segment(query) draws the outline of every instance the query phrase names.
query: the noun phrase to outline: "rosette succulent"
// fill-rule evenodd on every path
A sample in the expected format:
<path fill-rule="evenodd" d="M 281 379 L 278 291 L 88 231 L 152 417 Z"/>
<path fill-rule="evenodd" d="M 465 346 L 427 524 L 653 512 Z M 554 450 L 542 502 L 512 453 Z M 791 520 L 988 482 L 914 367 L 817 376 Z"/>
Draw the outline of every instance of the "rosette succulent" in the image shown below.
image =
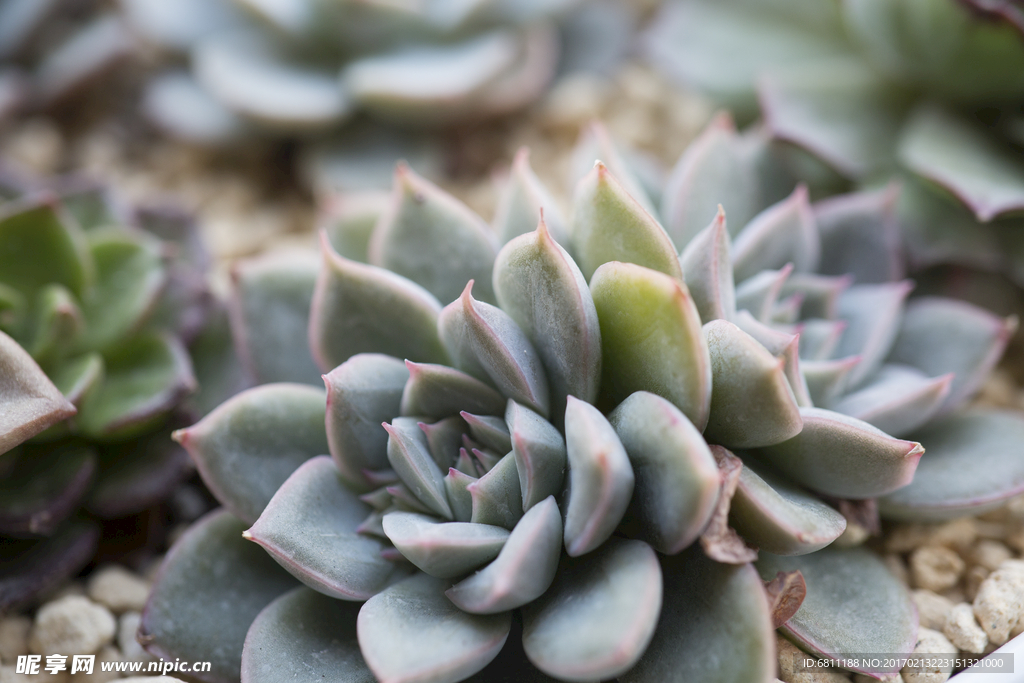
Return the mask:
<path fill-rule="evenodd" d="M 1023 420 L 1007 413 L 959 411 L 1001 353 L 1014 324 L 968 304 L 940 298 L 907 299 L 893 189 L 839 196 L 811 205 L 805 189 L 792 183 L 759 132 L 741 136 L 721 117 L 687 151 L 671 175 L 658 212 L 602 134 L 591 137 L 602 159 L 577 185 L 568 219 L 532 173 L 525 152 L 517 157 L 493 226 L 399 164 L 391 202 L 370 232 L 356 219 L 322 234 L 322 264 L 317 274 L 294 261 L 252 263 L 236 272 L 235 331 L 251 370 L 267 383 L 236 396 L 175 437 L 189 450 L 208 485 L 225 507 L 196 524 L 167 557 L 141 622 L 139 640 L 160 657 L 213 661 L 210 682 L 332 679 L 340 681 L 771 681 L 775 671 L 775 628 L 815 653 L 910 652 L 916 643 L 917 615 L 904 589 L 869 550 L 830 547 L 852 520 L 868 525 L 874 505 L 895 518 L 931 519 L 973 512 L 1024 489 Z M 322 371 L 327 393 L 311 385 L 311 366 Z"/>
<path fill-rule="evenodd" d="M 22 604 L 76 572 L 92 558 L 99 532 L 96 523 L 77 513 L 82 507 L 92 518 L 115 519 L 138 513 L 167 496 L 192 470 L 187 454 L 167 438 L 170 430 L 188 418 L 176 412 L 197 386 L 187 345 L 202 332 L 210 302 L 203 271 L 205 257 L 187 216 L 151 208 L 128 209 L 117 204 L 102 186 L 80 179 L 45 181 L 24 178 L 0 168 L 0 353 L 3 369 L 0 410 L 0 611 Z"/>

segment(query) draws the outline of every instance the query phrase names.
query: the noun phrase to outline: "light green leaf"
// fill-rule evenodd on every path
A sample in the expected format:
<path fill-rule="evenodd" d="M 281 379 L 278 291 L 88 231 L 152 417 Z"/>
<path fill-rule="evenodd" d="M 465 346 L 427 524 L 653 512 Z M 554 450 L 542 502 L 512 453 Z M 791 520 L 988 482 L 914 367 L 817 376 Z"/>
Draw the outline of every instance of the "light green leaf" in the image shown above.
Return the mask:
<path fill-rule="evenodd" d="M 509 453 L 477 480 L 467 485 L 467 489 L 472 497 L 472 522 L 500 526 L 511 530 L 523 516 L 522 495 L 514 454 Z"/>
<path fill-rule="evenodd" d="M 509 399 L 504 417 L 512 438 L 512 449 L 523 497 L 523 510 L 527 511 L 550 495 L 561 494 L 567 459 L 566 445 L 562 436 L 555 427 L 534 412 Z"/>
<path fill-rule="evenodd" d="M 500 413 L 505 403 L 504 397 L 488 385 L 473 377 L 456 369 L 441 365 L 406 362 L 409 378 L 402 393 L 400 414 L 404 416 L 421 416 L 431 418 L 442 418 L 464 411 L 488 414 Z"/>
<path fill-rule="evenodd" d="M 730 254 L 730 240 L 724 211 L 719 204 L 719 210 L 709 226 L 697 234 L 685 247 L 680 257 L 686 284 L 703 322 L 719 319 L 732 320 L 736 313 L 737 299 Z"/>
<path fill-rule="evenodd" d="M 407 512 L 396 511 L 384 514 L 383 527 L 388 537 L 402 555 L 425 573 L 438 578 L 453 578 L 465 575 L 496 558 L 509 539 L 509 531 L 501 527 L 486 524 L 457 522 L 442 522 L 436 518 L 425 515 Z"/>
<path fill-rule="evenodd" d="M 781 268 L 792 262 L 795 273 L 812 272 L 818 267 L 821 246 L 818 232 L 810 206 L 806 187 L 800 184 L 788 198 L 768 207 L 758 214 L 739 233 L 733 242 L 732 255 L 734 276 L 740 282 L 764 270 Z"/>
<path fill-rule="evenodd" d="M 387 457 L 392 467 L 416 498 L 432 512 L 446 519 L 453 519 L 453 514 L 448 502 L 443 480 L 443 474 L 431 456 L 425 436 L 414 418 L 395 417 L 390 424 L 385 423 L 384 428 L 388 433 L 387 450 Z"/>
<path fill-rule="evenodd" d="M 496 231 L 502 244 L 506 244 L 517 236 L 532 232 L 536 229 L 538 222 L 545 222 L 553 240 L 563 246 L 569 246 L 569 233 L 568 224 L 553 196 L 536 175 L 530 166 L 528 148 L 524 147 L 518 150 L 513 161 L 509 177 L 501 191 L 493 222 Z"/>

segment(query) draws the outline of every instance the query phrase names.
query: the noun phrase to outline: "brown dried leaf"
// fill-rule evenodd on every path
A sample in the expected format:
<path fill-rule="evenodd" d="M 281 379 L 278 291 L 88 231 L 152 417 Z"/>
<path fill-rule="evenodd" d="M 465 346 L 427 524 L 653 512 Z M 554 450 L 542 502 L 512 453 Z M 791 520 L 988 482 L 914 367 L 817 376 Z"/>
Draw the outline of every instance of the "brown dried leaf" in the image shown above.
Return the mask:
<path fill-rule="evenodd" d="M 783 625 L 797 612 L 806 596 L 807 590 L 805 579 L 799 570 L 779 571 L 775 578 L 764 583 L 766 592 L 769 602 L 773 627 L 777 629 Z"/>
<path fill-rule="evenodd" d="M 757 551 L 747 546 L 741 537 L 728 524 L 728 517 L 731 501 L 738 485 L 740 473 L 742 469 L 742 461 L 725 448 L 711 444 L 710 449 L 722 474 L 722 485 L 715 511 L 700 538 L 700 542 L 706 555 L 715 561 L 728 564 L 743 564 L 757 560 Z"/>

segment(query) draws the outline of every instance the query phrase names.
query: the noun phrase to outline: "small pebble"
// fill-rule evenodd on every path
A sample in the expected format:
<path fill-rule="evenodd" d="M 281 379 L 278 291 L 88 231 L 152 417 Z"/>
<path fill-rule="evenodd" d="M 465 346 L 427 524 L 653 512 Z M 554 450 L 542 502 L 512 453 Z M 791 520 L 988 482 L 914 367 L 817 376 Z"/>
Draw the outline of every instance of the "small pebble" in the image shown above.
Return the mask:
<path fill-rule="evenodd" d="M 121 675 L 120 672 L 113 671 L 103 672 L 100 664 L 110 662 L 120 662 L 124 659 L 120 651 L 115 647 L 107 645 L 103 647 L 97 654 L 94 664 L 93 673 L 79 672 L 70 676 L 70 683 L 107 683 L 119 679 Z"/>
<path fill-rule="evenodd" d="M 1001 645 L 1007 641 L 1011 631 L 1018 622 L 1024 609 L 1024 562 L 1011 560 L 1006 562 L 981 583 L 973 603 L 974 614 L 992 644 Z"/>
<path fill-rule="evenodd" d="M 777 634 L 777 645 L 778 667 L 780 679 L 785 683 L 850 683 L 850 679 L 846 672 L 840 671 L 831 671 L 815 672 L 798 670 L 797 661 L 809 656 L 783 637 Z"/>
<path fill-rule="evenodd" d="M 913 653 L 918 655 L 939 654 L 957 654 L 957 648 L 940 632 L 926 628 L 919 628 L 918 641 Z M 945 668 L 920 669 L 905 667 L 901 673 L 905 683 L 942 683 L 948 679 L 953 667 Z"/>
<path fill-rule="evenodd" d="M 966 517 L 944 523 L 933 529 L 929 536 L 928 544 L 945 546 L 962 552 L 970 547 L 978 537 L 978 528 L 976 519 Z"/>
<path fill-rule="evenodd" d="M 30 638 L 29 647 L 32 652 L 43 655 L 56 654 L 72 655 L 77 654 L 96 654 L 103 646 L 112 642 L 116 627 L 114 616 L 104 607 L 80 596 L 70 596 L 46 604 L 38 611 Z"/>
<path fill-rule="evenodd" d="M 977 542 L 971 554 L 971 559 L 974 564 L 985 568 L 990 571 L 994 571 L 1006 561 L 1013 558 L 1013 552 L 1005 545 L 999 541 L 984 539 Z"/>
<path fill-rule="evenodd" d="M 136 635 L 142 615 L 138 612 L 127 612 L 119 618 L 117 641 L 125 660 L 130 661 L 145 662 L 154 661 L 153 656 L 146 652 L 136 639 Z"/>
<path fill-rule="evenodd" d="M 918 609 L 920 626 L 934 630 L 940 631 L 944 628 L 947 618 L 955 603 L 946 598 L 926 589 L 912 590 L 912 597 Z"/>
<path fill-rule="evenodd" d="M 975 620 L 972 606 L 966 603 L 961 603 L 954 606 L 947 618 L 943 631 L 944 635 L 963 652 L 978 654 L 983 653 L 988 643 L 988 637 Z"/>
<path fill-rule="evenodd" d="M 965 563 L 954 551 L 947 547 L 935 545 L 929 545 L 918 548 L 911 554 L 909 563 L 911 576 L 915 587 L 940 592 L 956 585 L 965 568 Z"/>
<path fill-rule="evenodd" d="M 20 615 L 14 615 L 0 618 L 0 661 L 7 662 L 16 662 L 18 656 L 29 654 L 28 643 L 32 622 L 30 618 Z"/>
<path fill-rule="evenodd" d="M 986 567 L 975 565 L 966 571 L 963 578 L 963 588 L 966 601 L 973 601 L 982 582 L 990 575 L 991 571 Z"/>
<path fill-rule="evenodd" d="M 930 532 L 930 527 L 919 523 L 901 523 L 895 525 L 887 531 L 885 538 L 885 547 L 888 552 L 895 553 L 907 553 L 924 544 L 928 539 Z"/>
<path fill-rule="evenodd" d="M 879 679 L 863 674 L 855 674 L 853 678 L 853 683 L 904 683 L 901 673 L 897 673 L 889 676 L 884 676 Z"/>
<path fill-rule="evenodd" d="M 97 570 L 90 576 L 87 589 L 89 597 L 94 601 L 105 606 L 116 614 L 131 611 L 140 611 L 144 608 L 149 592 L 149 585 L 144 579 L 119 566 L 109 566 Z"/>

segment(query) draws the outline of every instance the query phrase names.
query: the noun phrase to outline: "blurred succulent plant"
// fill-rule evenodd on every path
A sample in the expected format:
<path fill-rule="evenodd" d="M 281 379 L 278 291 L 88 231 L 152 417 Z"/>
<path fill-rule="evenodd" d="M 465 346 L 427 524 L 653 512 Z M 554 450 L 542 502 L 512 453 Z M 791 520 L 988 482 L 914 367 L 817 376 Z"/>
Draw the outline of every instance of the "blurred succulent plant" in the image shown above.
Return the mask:
<path fill-rule="evenodd" d="M 649 60 L 667 74 L 718 99 L 745 120 L 760 111 L 771 134 L 814 155 L 849 183 L 878 187 L 891 177 L 904 187 L 897 207 L 906 237 L 910 264 L 915 270 L 942 262 L 1007 274 L 1019 284 L 1024 283 L 1024 247 L 1019 212 L 1024 206 L 1024 183 L 1020 107 L 1024 99 L 1024 24 L 1014 3 L 948 0 L 896 3 L 879 0 L 826 1 L 669 0 L 651 25 L 644 42 Z"/>
<path fill-rule="evenodd" d="M 60 179 L 54 182 L 28 179 L 3 167 L 0 171 L 0 351 L 4 371 L 0 402 L 0 579 L 0 611 L 24 603 L 76 572 L 91 559 L 99 533 L 96 524 L 76 514 L 81 508 L 98 519 L 115 519 L 140 512 L 167 496 L 192 470 L 187 454 L 167 437 L 171 429 L 196 415 L 182 413 L 183 402 L 197 387 L 187 343 L 203 341 L 211 299 L 205 283 L 205 256 L 188 216 L 168 209 L 125 209 L 103 187 L 82 179 Z"/>
<path fill-rule="evenodd" d="M 805 189 L 786 180 L 762 134 L 740 135 L 721 117 L 684 154 L 664 190 L 663 225 L 600 129 L 587 140 L 605 157 L 577 185 L 568 221 L 531 171 L 525 152 L 517 156 L 493 227 L 400 164 L 391 201 L 370 231 L 357 211 L 323 239 L 320 274 L 299 277 L 296 261 L 239 270 L 235 320 L 240 344 L 257 375 L 310 382 L 309 359 L 325 373 L 327 392 L 300 383 L 269 383 L 240 394 L 176 435 L 225 509 L 200 521 L 167 557 L 140 626 L 140 638 L 155 655 L 214 661 L 208 681 L 346 680 L 413 681 L 505 680 L 770 681 L 775 671 L 773 627 L 817 653 L 910 652 L 916 640 L 917 614 L 903 587 L 868 550 L 828 548 L 848 523 L 823 497 L 862 520 L 874 504 L 895 518 L 930 519 L 973 512 L 1024 489 L 1024 419 L 1000 412 L 955 412 L 998 359 L 1014 324 L 967 304 L 935 297 L 905 301 L 912 285 L 902 279 L 895 190 L 854 193 L 811 206 Z M 264 345 L 266 312 L 282 328 Z M 736 213 L 732 236 L 716 198 Z M 294 367 L 277 362 L 292 338 Z M 293 349 L 307 328 L 310 355 Z"/>

